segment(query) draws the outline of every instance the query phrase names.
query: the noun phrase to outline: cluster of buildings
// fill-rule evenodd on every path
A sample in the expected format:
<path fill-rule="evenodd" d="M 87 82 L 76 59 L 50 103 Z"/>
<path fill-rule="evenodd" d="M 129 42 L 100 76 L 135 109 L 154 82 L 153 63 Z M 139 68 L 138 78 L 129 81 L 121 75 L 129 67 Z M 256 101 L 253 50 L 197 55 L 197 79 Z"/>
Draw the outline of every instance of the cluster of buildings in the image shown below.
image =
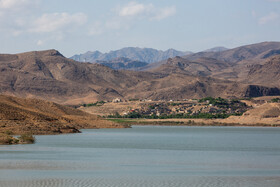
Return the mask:
<path fill-rule="evenodd" d="M 233 114 L 240 113 L 238 114 L 245 112 L 248 108 L 249 107 L 245 104 L 240 102 L 230 103 L 222 105 L 214 105 L 210 103 L 208 102 L 210 101 L 200 102 L 197 100 L 190 100 L 186 101 L 179 101 L 173 102 L 175 101 L 161 102 L 141 102 L 139 103 L 139 107 L 131 109 L 128 111 L 122 114 L 122 115 L 126 115 L 130 113 L 138 113 L 142 115 L 155 115 L 157 116 L 175 114 L 184 114 L 195 115 L 201 113 L 209 113 L 214 115 L 223 113 L 224 114 Z"/>

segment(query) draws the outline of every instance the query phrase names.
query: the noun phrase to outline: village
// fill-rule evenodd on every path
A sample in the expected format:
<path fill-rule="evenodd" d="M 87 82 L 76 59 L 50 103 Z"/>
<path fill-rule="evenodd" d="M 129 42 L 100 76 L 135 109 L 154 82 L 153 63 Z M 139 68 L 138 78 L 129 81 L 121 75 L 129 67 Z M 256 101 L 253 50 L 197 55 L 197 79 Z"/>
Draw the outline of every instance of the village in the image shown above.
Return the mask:
<path fill-rule="evenodd" d="M 140 118 L 155 119 L 178 118 L 226 118 L 232 115 L 241 115 L 245 112 L 252 107 L 245 102 L 237 99 L 228 99 L 207 97 L 202 99 L 187 99 L 180 101 L 175 101 L 171 100 L 167 101 L 137 100 L 124 100 L 117 98 L 111 101 L 102 101 L 90 104 L 85 105 L 82 107 L 90 107 L 86 110 L 91 110 L 91 112 L 107 118 Z"/>

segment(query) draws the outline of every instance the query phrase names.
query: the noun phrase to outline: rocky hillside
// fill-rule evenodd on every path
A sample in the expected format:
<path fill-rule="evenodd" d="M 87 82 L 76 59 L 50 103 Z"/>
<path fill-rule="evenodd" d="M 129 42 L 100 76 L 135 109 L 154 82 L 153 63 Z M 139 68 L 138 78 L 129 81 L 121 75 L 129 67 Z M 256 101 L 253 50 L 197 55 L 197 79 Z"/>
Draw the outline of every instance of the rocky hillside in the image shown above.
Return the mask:
<path fill-rule="evenodd" d="M 92 51 L 94 52 L 89 51 L 83 54 L 77 55 L 72 56 L 71 59 L 82 62 L 88 62 L 107 61 L 111 61 L 116 58 L 123 57 L 128 58 L 134 61 L 137 61 L 149 63 L 161 61 L 172 57 L 178 56 L 182 56 L 192 53 L 190 52 L 186 52 L 178 51 L 173 49 L 169 49 L 165 51 L 158 50 L 150 48 L 149 48 L 128 47 L 119 50 L 113 51 L 111 51 L 107 53 L 102 53 L 98 51 Z"/>
<path fill-rule="evenodd" d="M 268 59 L 267 59 L 263 65 L 259 64 L 252 66 L 249 72 L 248 71 L 248 76 L 247 81 L 251 83 L 264 84 L 272 86 L 280 86 L 280 55 L 277 55 Z"/>
<path fill-rule="evenodd" d="M 178 72 L 187 74 L 191 75 L 202 76 L 210 76 L 218 72 L 220 72 L 229 67 L 231 67 L 227 64 L 222 62 L 217 61 L 216 59 L 210 58 L 205 58 L 207 57 L 197 59 L 195 60 L 190 60 L 180 57 L 176 56 L 178 57 L 170 58 L 166 61 L 167 62 L 156 68 L 151 69 L 150 71 L 155 72 L 160 72 L 171 73 Z"/>
<path fill-rule="evenodd" d="M 35 99 L 24 99 L 10 96 L 0 95 L 0 133 L 3 132 L 4 133 L 8 131 L 14 134 L 30 133 L 35 134 L 48 134 L 71 133 L 75 133 L 80 131 L 77 129 L 86 128 L 121 128 L 122 126 L 115 124 L 94 115 L 89 114 L 79 110 L 64 106 L 51 102 Z"/>

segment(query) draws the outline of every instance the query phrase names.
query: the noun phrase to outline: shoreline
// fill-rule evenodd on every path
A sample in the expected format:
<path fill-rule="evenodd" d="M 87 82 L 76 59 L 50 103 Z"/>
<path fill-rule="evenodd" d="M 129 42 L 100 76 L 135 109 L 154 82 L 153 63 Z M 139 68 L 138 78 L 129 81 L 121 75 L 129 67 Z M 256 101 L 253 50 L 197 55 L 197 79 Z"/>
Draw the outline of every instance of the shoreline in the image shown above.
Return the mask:
<path fill-rule="evenodd" d="M 132 126 L 133 125 L 146 125 L 167 126 L 230 126 L 235 127 L 233 126 L 244 127 L 280 127 L 280 124 L 276 123 L 271 124 L 269 123 L 237 123 L 225 121 L 222 119 L 171 119 L 141 119 L 121 118 L 107 118 L 106 120 L 112 121 L 119 124 Z"/>

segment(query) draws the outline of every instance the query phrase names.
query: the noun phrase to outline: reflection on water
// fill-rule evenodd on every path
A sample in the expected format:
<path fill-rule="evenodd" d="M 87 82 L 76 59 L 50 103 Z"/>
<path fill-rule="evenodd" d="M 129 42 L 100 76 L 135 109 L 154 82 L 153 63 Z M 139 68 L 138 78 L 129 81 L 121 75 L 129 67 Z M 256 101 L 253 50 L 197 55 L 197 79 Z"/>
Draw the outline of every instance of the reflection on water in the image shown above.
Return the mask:
<path fill-rule="evenodd" d="M 36 137 L 38 143 L 31 145 L 0 146 L 0 186 L 32 186 L 36 187 L 47 186 L 116 186 L 120 187 L 125 186 L 216 186 L 280 186 L 280 129 L 276 128 L 216 127 L 169 127 L 147 126 L 135 126 L 130 129 L 112 129 L 84 130 L 82 134 L 77 134 L 41 136 Z"/>

